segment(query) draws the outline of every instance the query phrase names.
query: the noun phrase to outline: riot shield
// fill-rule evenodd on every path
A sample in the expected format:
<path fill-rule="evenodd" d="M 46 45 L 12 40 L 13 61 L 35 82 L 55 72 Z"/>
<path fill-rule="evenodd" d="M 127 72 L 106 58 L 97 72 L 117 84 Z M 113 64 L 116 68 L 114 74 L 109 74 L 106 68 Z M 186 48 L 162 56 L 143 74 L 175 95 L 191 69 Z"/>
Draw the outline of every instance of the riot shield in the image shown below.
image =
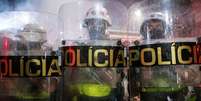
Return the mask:
<path fill-rule="evenodd" d="M 195 89 L 190 88 L 198 88 L 195 86 L 200 84 L 200 76 L 199 63 L 193 62 L 182 64 L 180 60 L 187 60 L 192 56 L 191 49 L 193 52 L 193 47 L 199 50 L 199 44 L 198 40 L 200 35 L 198 31 L 198 27 L 197 23 L 199 23 L 197 16 L 199 12 L 197 12 L 199 1 L 195 1 L 187 0 L 186 1 L 180 0 L 175 1 L 171 0 L 160 0 L 162 1 L 154 0 L 142 0 L 144 1 L 135 2 L 129 9 L 129 21 L 130 19 L 129 30 L 135 31 L 143 36 L 143 38 L 138 46 L 134 46 L 130 48 L 130 60 L 135 62 L 130 64 L 131 68 L 130 73 L 130 82 L 131 86 L 130 91 L 132 96 L 138 96 L 143 101 L 189 101 L 190 98 L 197 96 L 196 101 L 200 101 L 199 93 L 195 94 Z M 187 48 L 185 51 L 180 51 L 180 47 L 184 47 L 183 46 L 188 45 L 190 52 Z M 174 52 L 177 57 L 174 58 Z M 197 61 L 197 58 L 192 59 Z"/>
<path fill-rule="evenodd" d="M 34 12 L 14 11 L 12 12 L 4 12 L 0 14 L 0 19 L 1 23 L 0 34 L 1 41 L 0 46 L 1 65 L 0 71 L 1 69 L 0 88 L 0 100 L 13 101 L 59 101 L 60 95 L 61 95 L 58 91 L 62 86 L 59 85 L 60 80 L 61 76 L 61 72 L 54 75 L 49 72 L 53 70 L 50 68 L 59 69 L 57 58 L 54 53 L 58 47 L 57 40 L 60 34 L 62 27 L 59 19 L 56 15 L 44 13 Z"/>
<path fill-rule="evenodd" d="M 124 66 L 106 65 L 112 61 L 114 59 L 107 57 L 112 51 L 116 51 L 121 50 L 123 53 L 124 48 L 116 43 L 120 38 L 112 36 L 118 36 L 122 32 L 126 31 L 127 25 L 127 10 L 121 2 L 111 0 L 107 1 L 94 1 L 87 0 L 83 1 L 73 2 L 65 4 L 61 7 L 59 12 L 61 17 L 64 21 L 65 34 L 63 43 L 63 47 L 61 47 L 61 51 L 63 55 L 62 62 L 64 70 L 64 93 L 65 91 L 64 99 L 71 101 L 123 101 L 123 88 L 121 82 L 121 74 Z M 95 51 L 103 49 L 102 55 L 95 56 Z M 90 55 L 92 51 L 92 56 L 97 58 L 90 58 L 89 53 Z M 116 56 L 119 54 L 115 53 L 110 56 Z M 119 58 L 123 59 L 124 62 L 124 56 Z M 95 63 L 99 60 L 100 64 Z M 112 60 L 109 62 L 108 59 Z"/>

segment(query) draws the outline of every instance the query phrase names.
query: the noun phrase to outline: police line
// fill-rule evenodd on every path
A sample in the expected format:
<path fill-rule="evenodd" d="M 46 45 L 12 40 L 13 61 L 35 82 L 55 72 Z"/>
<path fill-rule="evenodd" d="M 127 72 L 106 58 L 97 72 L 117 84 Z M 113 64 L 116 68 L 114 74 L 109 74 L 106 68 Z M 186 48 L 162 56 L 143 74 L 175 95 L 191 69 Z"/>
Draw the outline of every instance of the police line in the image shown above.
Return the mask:
<path fill-rule="evenodd" d="M 61 66 L 59 66 L 59 60 L 57 56 L 7 56 L 1 56 L 0 61 L 0 72 L 1 76 L 6 77 L 41 77 L 58 76 L 62 76 L 62 68 L 90 68 L 121 68 L 129 66 L 132 68 L 138 66 L 138 67 L 145 66 L 151 67 L 157 65 L 157 66 L 164 65 L 182 65 L 201 64 L 200 45 L 193 42 L 183 42 L 181 43 L 165 43 L 155 44 L 136 46 L 130 46 L 128 52 L 125 48 L 118 46 L 67 46 L 61 48 Z"/>
<path fill-rule="evenodd" d="M 130 67 L 141 66 L 170 65 L 182 65 L 199 64 L 201 63 L 200 48 L 201 45 L 194 42 L 181 42 L 179 43 L 169 43 L 151 44 L 147 45 L 133 46 L 129 47 L 129 51 L 127 51 L 123 48 L 119 46 L 107 46 L 101 47 L 102 46 L 97 46 L 89 47 L 91 46 L 78 47 L 80 46 L 64 47 L 62 48 L 63 58 L 62 64 L 64 64 L 64 66 L 71 67 L 117 67 L 115 68 L 130 66 Z M 126 58 L 127 55 L 130 58 Z M 126 57 L 125 53 L 127 53 Z"/>

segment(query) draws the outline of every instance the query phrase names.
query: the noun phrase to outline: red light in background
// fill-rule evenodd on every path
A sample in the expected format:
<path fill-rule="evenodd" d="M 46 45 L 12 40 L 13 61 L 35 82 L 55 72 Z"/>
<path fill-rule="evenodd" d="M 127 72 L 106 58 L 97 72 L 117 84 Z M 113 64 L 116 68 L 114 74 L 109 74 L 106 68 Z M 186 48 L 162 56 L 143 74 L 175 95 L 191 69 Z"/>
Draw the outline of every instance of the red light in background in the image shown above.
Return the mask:
<path fill-rule="evenodd" d="M 4 50 L 8 50 L 9 48 L 9 39 L 5 37 L 4 37 L 2 41 L 3 41 L 3 48 Z"/>

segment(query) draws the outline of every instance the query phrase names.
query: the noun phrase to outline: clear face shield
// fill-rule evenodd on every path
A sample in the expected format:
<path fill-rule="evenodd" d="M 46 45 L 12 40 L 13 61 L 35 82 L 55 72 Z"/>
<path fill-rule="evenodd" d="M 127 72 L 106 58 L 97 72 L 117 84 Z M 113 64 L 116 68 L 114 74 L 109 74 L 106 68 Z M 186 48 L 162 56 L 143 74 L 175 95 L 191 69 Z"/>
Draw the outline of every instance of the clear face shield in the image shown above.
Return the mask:
<path fill-rule="evenodd" d="M 152 19 L 148 21 L 147 21 L 144 23 L 143 24 L 141 28 L 141 32 L 144 37 L 145 40 L 150 39 L 164 39 L 165 37 L 166 29 L 166 25 L 164 21 L 157 19 Z"/>
<path fill-rule="evenodd" d="M 105 36 L 108 25 L 107 21 L 102 19 L 86 19 L 85 23 L 86 21 L 86 26 L 89 33 L 89 36 L 91 40 L 100 39 L 104 39 L 104 34 Z"/>

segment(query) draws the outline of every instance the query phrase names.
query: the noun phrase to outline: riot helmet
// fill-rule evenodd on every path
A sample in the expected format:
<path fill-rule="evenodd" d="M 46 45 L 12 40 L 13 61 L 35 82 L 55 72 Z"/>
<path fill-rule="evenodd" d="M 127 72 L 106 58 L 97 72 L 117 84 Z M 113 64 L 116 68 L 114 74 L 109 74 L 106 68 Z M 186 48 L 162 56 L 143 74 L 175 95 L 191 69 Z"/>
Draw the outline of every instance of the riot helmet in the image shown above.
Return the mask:
<path fill-rule="evenodd" d="M 145 40 L 148 39 L 161 39 L 165 38 L 165 34 L 167 33 L 167 28 L 168 26 L 164 16 L 162 13 L 156 12 L 158 13 L 153 13 L 147 18 L 148 19 L 144 21 L 142 25 L 141 24 L 140 32 L 143 36 Z"/>
<path fill-rule="evenodd" d="M 90 8 L 86 14 L 86 16 L 84 20 L 84 24 L 83 27 L 87 28 L 87 29 L 89 33 L 90 39 L 94 40 L 95 39 L 104 39 L 104 36 L 109 25 L 110 27 L 111 25 L 111 21 L 110 16 L 109 16 L 107 11 L 106 8 L 105 8 L 102 6 L 99 5 L 97 6 Z"/>

